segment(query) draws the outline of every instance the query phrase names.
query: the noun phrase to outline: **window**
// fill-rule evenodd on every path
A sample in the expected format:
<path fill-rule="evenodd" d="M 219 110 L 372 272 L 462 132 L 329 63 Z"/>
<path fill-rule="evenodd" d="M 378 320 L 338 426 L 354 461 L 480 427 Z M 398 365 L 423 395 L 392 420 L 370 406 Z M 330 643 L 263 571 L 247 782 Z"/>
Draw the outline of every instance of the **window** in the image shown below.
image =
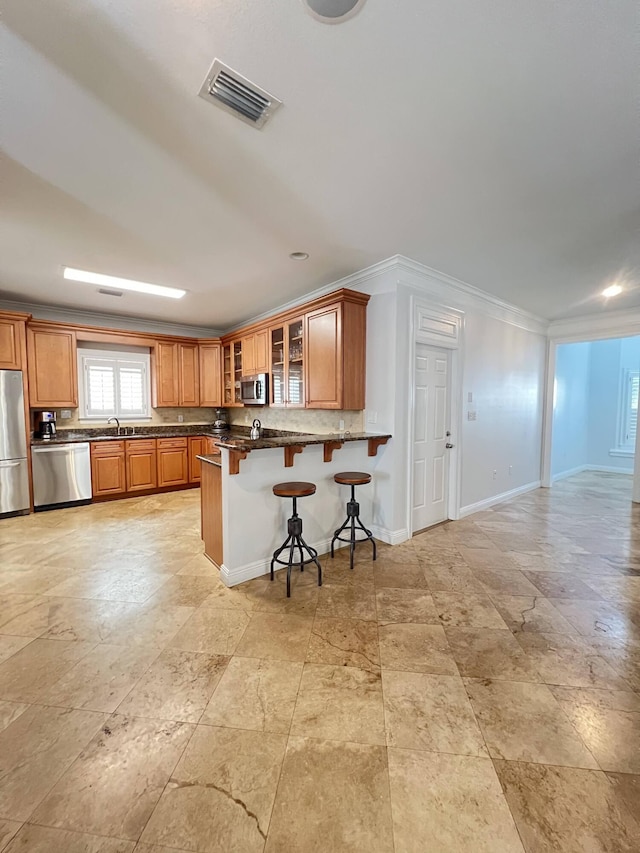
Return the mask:
<path fill-rule="evenodd" d="M 150 418 L 149 365 L 150 358 L 148 352 L 128 352 L 105 350 L 78 349 L 80 404 L 80 418 L 90 420 L 104 420 L 110 417 L 117 417 L 122 420 L 133 419 Z"/>
<path fill-rule="evenodd" d="M 623 373 L 620 400 L 620 415 L 619 420 L 620 424 L 619 443 L 619 448 L 634 452 L 635 448 L 638 416 L 638 407 L 640 384 L 640 371 L 636 370 L 624 369 Z"/>

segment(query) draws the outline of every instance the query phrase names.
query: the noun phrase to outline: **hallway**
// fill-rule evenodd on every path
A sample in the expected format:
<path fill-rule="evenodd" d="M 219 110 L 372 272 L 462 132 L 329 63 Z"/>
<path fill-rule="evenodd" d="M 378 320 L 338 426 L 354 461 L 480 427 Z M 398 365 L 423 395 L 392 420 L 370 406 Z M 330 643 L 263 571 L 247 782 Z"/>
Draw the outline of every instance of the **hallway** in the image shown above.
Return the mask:
<path fill-rule="evenodd" d="M 275 853 L 351 852 L 526 853 L 624 853 L 640 850 L 640 505 L 631 505 L 631 477 L 587 472 L 457 522 L 443 524 L 398 547 L 381 546 L 376 564 L 363 546 L 352 574 L 344 557 L 324 558 L 325 584 L 318 590 L 312 571 L 294 577 L 291 600 L 285 599 L 283 574 L 226 589 L 201 553 L 198 492 L 180 492 L 0 521 L 0 852 L 133 853 L 264 851 Z"/>

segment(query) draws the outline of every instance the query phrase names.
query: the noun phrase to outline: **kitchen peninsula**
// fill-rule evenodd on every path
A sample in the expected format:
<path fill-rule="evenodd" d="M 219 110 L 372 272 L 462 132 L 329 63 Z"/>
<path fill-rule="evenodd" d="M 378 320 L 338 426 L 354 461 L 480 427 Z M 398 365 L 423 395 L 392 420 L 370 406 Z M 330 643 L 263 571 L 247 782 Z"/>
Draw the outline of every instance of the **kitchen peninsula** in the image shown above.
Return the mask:
<path fill-rule="evenodd" d="M 303 520 L 305 540 L 321 554 L 327 552 L 334 530 L 341 524 L 347 493 L 333 481 L 334 474 L 346 470 L 362 470 L 373 474 L 373 484 L 360 490 L 358 497 L 362 506 L 362 516 L 368 519 L 368 526 L 376 530 L 376 471 L 380 450 L 392 436 L 361 432 L 338 434 L 284 434 L 252 440 L 244 437 L 222 438 L 217 441 L 219 453 L 200 456 L 202 476 L 201 496 L 202 506 L 202 529 L 206 555 L 220 567 L 222 579 L 229 587 L 267 573 L 272 553 L 286 536 L 286 520 L 292 512 L 290 502 L 274 497 L 272 486 L 286 480 L 304 480 L 317 484 L 316 494 L 300 501 L 299 512 Z"/>

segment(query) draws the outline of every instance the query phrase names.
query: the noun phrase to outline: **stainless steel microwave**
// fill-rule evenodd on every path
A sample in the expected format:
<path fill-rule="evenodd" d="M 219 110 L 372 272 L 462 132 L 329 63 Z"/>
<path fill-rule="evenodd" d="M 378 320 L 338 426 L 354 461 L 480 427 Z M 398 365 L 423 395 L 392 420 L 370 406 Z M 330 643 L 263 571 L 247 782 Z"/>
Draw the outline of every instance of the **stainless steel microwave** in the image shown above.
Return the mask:
<path fill-rule="evenodd" d="M 246 406 L 268 405 L 268 374 L 258 374 L 251 376 L 244 376 L 241 380 L 241 400 Z"/>

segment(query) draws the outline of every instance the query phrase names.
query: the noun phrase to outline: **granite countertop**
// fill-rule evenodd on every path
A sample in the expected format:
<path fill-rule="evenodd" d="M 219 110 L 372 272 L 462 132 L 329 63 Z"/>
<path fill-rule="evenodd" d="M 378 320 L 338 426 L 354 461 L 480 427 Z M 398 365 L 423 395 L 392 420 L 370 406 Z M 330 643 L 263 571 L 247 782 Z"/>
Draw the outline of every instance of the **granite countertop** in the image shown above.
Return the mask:
<path fill-rule="evenodd" d="M 355 433 L 344 433 L 316 434 L 296 434 L 262 437 L 258 439 L 251 439 L 244 436 L 236 436 L 222 437 L 218 442 L 219 447 L 230 450 L 247 451 L 260 449 L 281 448 L 293 445 L 299 445 L 304 446 L 318 444 L 323 444 L 334 441 L 345 442 L 358 441 L 372 439 L 390 439 L 392 434 L 383 434 L 363 432 Z"/>
<path fill-rule="evenodd" d="M 202 462 L 212 464 L 217 467 L 222 467 L 220 454 L 216 454 L 212 455 L 197 455 L 196 458 Z"/>
<path fill-rule="evenodd" d="M 52 444 L 122 440 L 200 436 L 219 438 L 220 434 L 214 433 L 209 425 L 199 425 L 172 426 L 162 427 L 136 427 L 136 432 L 132 435 L 117 435 L 116 427 L 77 429 L 79 430 L 59 430 L 54 438 L 44 439 L 33 437 L 30 442 L 32 446 Z M 236 437 L 243 437 L 244 433 L 234 431 L 230 434 Z"/>

